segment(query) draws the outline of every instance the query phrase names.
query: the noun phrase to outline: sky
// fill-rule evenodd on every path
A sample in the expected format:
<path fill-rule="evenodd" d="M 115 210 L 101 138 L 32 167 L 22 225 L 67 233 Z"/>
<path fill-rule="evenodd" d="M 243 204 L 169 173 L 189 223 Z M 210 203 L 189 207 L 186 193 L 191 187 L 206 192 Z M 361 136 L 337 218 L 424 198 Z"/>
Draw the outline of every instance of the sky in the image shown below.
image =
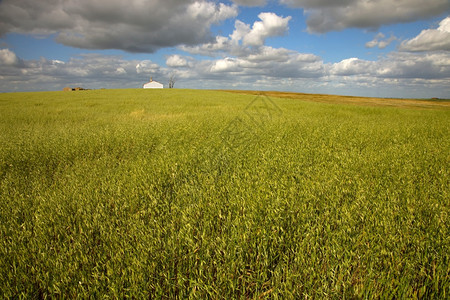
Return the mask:
<path fill-rule="evenodd" d="M 414 98 L 450 98 L 450 0 L 178 0 L 0 0 L 0 92 L 61 90 L 66 86 L 96 89 L 105 88 L 141 88 L 151 77 L 167 86 L 170 77 L 175 76 L 175 88 L 269 90 L 379 97 Z"/>

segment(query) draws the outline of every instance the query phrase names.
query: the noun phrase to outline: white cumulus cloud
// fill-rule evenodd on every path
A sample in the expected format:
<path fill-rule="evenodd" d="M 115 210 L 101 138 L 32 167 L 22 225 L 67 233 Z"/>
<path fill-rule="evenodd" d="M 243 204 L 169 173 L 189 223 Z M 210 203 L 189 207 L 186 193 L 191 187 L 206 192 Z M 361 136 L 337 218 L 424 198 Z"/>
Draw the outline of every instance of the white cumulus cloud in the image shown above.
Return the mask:
<path fill-rule="evenodd" d="M 290 16 L 284 18 L 277 15 L 273 13 L 261 13 L 257 16 L 262 20 L 254 23 L 251 29 L 244 34 L 242 38 L 244 45 L 256 46 L 260 46 L 264 44 L 265 40 L 269 37 L 279 36 L 283 35 L 287 32 L 288 28 L 288 24 L 291 18 Z"/>
<path fill-rule="evenodd" d="M 423 54 L 405 53 L 393 52 L 377 61 L 369 61 L 356 58 L 349 58 L 337 63 L 332 64 L 329 71 L 331 75 L 341 76 L 345 77 L 352 76 L 358 77 L 385 78 L 397 79 L 404 78 L 430 80 L 443 80 L 450 84 L 450 53 L 438 53 L 422 55 Z"/>
<path fill-rule="evenodd" d="M 341 62 L 333 64 L 330 73 L 334 75 L 341 75 L 345 76 L 356 75 L 368 74 L 373 70 L 374 66 L 374 62 L 363 60 L 356 58 L 351 58 L 340 61 Z"/>
<path fill-rule="evenodd" d="M 419 35 L 412 39 L 402 42 L 399 50 L 408 51 L 413 51 L 417 52 L 424 51 L 434 51 L 439 50 L 450 51 L 450 16 L 442 20 L 438 28 L 436 29 L 427 29 L 422 31 Z"/>
<path fill-rule="evenodd" d="M 211 72 L 235 72 L 239 70 L 239 62 L 237 59 L 233 58 L 226 58 L 215 61 L 211 66 Z"/>
<path fill-rule="evenodd" d="M 167 58 L 166 61 L 166 65 L 170 67 L 186 67 L 190 65 L 187 59 L 177 54 L 176 55 L 172 55 Z"/>
<path fill-rule="evenodd" d="M 235 20 L 235 29 L 229 37 L 217 36 L 216 41 L 194 46 L 180 46 L 181 49 L 192 54 L 198 54 L 210 56 L 215 56 L 219 53 L 230 53 L 234 55 L 242 55 L 251 53 L 251 50 L 247 47 L 260 47 L 264 45 L 267 38 L 285 35 L 289 28 L 288 24 L 292 17 L 283 17 L 279 16 L 274 13 L 269 12 L 267 13 L 259 13 L 258 18 L 262 21 L 255 21 L 252 26 L 239 20 Z"/>
<path fill-rule="evenodd" d="M 19 61 L 15 53 L 8 49 L 0 49 L 0 65 L 5 65 L 9 66 L 16 65 Z"/>

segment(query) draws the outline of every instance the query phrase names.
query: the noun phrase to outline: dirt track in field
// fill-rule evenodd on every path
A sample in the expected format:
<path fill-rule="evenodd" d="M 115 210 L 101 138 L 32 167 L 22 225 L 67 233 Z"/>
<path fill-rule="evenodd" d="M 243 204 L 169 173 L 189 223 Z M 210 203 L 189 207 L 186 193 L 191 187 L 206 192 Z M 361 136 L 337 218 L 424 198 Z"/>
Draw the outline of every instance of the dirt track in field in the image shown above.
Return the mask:
<path fill-rule="evenodd" d="M 267 91 L 257 91 L 235 90 L 222 90 L 230 93 L 257 95 L 262 94 L 272 98 L 284 98 L 325 103 L 340 104 L 348 104 L 368 106 L 378 106 L 399 107 L 417 109 L 450 109 L 450 99 L 408 99 L 386 98 L 361 97 L 318 94 L 311 94 L 287 92 Z"/>

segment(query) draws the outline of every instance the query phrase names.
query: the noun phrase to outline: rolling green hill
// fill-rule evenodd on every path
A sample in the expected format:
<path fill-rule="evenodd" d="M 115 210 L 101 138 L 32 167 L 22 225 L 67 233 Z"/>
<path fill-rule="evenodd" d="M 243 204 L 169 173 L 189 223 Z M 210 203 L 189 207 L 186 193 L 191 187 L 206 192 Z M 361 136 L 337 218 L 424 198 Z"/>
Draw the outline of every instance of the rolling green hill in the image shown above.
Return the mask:
<path fill-rule="evenodd" d="M 0 94 L 0 291 L 2 298 L 89 297 L 181 298 L 218 299 L 256 298 L 447 298 L 450 291 L 450 201 L 449 177 L 450 153 L 450 112 L 447 102 L 423 102 L 412 100 L 360 99 L 307 95 L 287 96 L 283 94 L 172 89 L 168 90 L 104 90 L 94 91 Z"/>

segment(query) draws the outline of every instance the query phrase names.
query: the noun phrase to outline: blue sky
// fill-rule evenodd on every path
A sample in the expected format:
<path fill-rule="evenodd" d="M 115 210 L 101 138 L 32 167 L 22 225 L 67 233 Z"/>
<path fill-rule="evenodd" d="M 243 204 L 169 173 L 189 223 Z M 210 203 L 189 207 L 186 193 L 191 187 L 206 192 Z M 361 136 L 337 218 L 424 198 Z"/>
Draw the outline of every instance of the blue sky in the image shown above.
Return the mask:
<path fill-rule="evenodd" d="M 175 74 L 176 82 L 175 87 L 186 88 L 274 90 L 316 93 L 409 98 L 450 98 L 450 2 L 446 0 L 314 0 L 245 0 L 223 1 L 201 0 L 66 0 L 2 0 L 0 4 L 0 92 L 47 90 L 60 90 L 65 86 L 82 86 L 88 88 L 139 88 L 151 77 L 166 85 L 170 76 Z"/>

